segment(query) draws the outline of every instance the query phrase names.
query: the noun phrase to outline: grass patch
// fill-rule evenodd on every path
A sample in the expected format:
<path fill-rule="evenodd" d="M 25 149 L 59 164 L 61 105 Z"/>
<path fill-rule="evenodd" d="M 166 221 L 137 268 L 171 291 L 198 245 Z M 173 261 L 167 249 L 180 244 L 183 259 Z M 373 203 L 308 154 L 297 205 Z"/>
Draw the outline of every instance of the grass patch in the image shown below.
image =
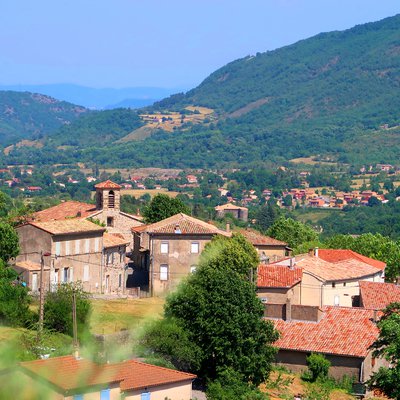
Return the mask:
<path fill-rule="evenodd" d="M 92 304 L 93 310 L 90 319 L 90 329 L 93 334 L 108 334 L 117 332 L 126 329 L 131 330 L 136 328 L 146 321 L 153 318 L 162 318 L 164 299 L 158 298 L 147 298 L 145 299 L 127 299 L 105 300 L 92 299 Z"/>

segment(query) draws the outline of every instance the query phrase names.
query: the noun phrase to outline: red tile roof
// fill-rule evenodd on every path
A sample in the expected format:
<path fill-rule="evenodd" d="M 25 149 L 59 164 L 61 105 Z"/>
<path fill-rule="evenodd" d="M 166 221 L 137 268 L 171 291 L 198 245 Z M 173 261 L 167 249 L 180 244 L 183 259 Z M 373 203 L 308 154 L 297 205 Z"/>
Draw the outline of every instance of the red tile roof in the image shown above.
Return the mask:
<path fill-rule="evenodd" d="M 95 205 L 76 201 L 67 201 L 57 205 L 35 213 L 33 215 L 33 220 L 38 221 L 43 221 L 59 220 L 75 218 L 86 218 L 96 212 L 96 208 Z"/>
<path fill-rule="evenodd" d="M 386 263 L 381 261 L 370 258 L 348 249 L 318 249 L 318 257 L 326 261 L 331 262 L 337 262 L 346 260 L 351 259 L 355 259 L 363 262 L 381 270 L 384 270 L 386 266 Z"/>
<path fill-rule="evenodd" d="M 324 260 L 319 257 L 311 256 L 306 256 L 295 263 L 296 265 L 303 268 L 304 273 L 309 273 L 319 278 L 323 281 L 336 281 L 353 279 L 357 279 L 378 274 L 381 270 L 356 259 L 349 259 L 338 262 L 329 262 Z"/>
<path fill-rule="evenodd" d="M 217 206 L 215 208 L 216 211 L 231 210 L 249 210 L 245 207 L 242 207 L 229 203 L 228 204 Z"/>
<path fill-rule="evenodd" d="M 259 232 L 252 229 L 242 229 L 238 231 L 244 236 L 254 245 L 260 245 L 281 246 L 287 246 L 287 242 L 280 241 L 271 237 L 263 235 Z"/>
<path fill-rule="evenodd" d="M 258 266 L 257 283 L 257 287 L 262 288 L 270 287 L 275 288 L 289 288 L 296 284 L 300 282 L 302 278 L 302 269 L 298 267 L 289 268 L 289 266 L 272 264 L 274 265 L 266 265 L 262 264 Z"/>
<path fill-rule="evenodd" d="M 110 180 L 106 180 L 106 181 L 96 184 L 95 187 L 97 189 L 121 189 L 121 186 L 115 183 Z"/>
<path fill-rule="evenodd" d="M 119 246 L 123 246 L 129 244 L 130 242 L 119 234 L 114 234 L 104 233 L 103 238 L 103 246 L 106 248 L 114 247 Z"/>
<path fill-rule="evenodd" d="M 166 234 L 178 234 L 177 232 L 182 235 L 189 234 L 220 234 L 226 236 L 231 236 L 231 234 L 219 229 L 213 225 L 200 220 L 182 213 L 180 213 L 155 223 L 149 225 L 132 228 L 132 231 L 139 232 Z"/>
<path fill-rule="evenodd" d="M 376 325 L 373 321 L 373 310 L 367 310 L 359 308 L 351 308 L 326 306 L 322 308 L 324 312 L 320 322 L 302 321 L 292 321 L 274 320 L 274 325 L 281 335 L 275 345 L 282 349 L 306 352 L 315 352 L 347 356 L 361 357 L 365 357 L 368 353 L 370 345 L 378 338 L 379 331 Z"/>
<path fill-rule="evenodd" d="M 107 229 L 84 219 L 67 219 L 65 220 L 56 220 L 43 222 L 39 221 L 29 222 L 28 224 L 36 227 L 51 234 L 55 235 L 72 234 L 76 234 L 90 232 L 103 232 Z"/>
<path fill-rule="evenodd" d="M 393 302 L 400 302 L 400 287 L 394 284 L 390 283 L 373 282 L 363 281 L 359 281 L 360 289 L 360 298 L 362 306 L 367 309 L 384 309 L 388 305 Z"/>
<path fill-rule="evenodd" d="M 89 360 L 81 359 L 77 359 L 72 356 L 66 356 L 40 360 L 19 363 L 22 369 L 28 371 L 32 375 L 38 376 L 50 382 L 65 391 L 93 386 L 120 382 L 120 389 L 123 391 L 134 390 L 174 383 L 191 381 L 197 377 L 192 374 L 177 371 L 148 364 L 133 360 L 123 362 L 114 364 L 98 364 Z"/>

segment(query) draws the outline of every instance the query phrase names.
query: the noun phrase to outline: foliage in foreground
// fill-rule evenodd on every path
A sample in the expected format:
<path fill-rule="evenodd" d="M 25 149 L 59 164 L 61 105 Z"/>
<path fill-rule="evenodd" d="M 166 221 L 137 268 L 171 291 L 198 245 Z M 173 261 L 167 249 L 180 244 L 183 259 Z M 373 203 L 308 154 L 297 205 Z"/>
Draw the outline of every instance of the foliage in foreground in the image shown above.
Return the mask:
<path fill-rule="evenodd" d="M 372 376 L 368 382 L 368 386 L 372 389 L 380 389 L 388 398 L 400 399 L 400 367 L 399 363 L 400 359 L 400 303 L 391 303 L 384 311 L 383 315 L 378 323 L 380 333 L 378 338 L 372 346 L 374 357 L 382 357 L 390 363 L 390 367 L 382 367 L 376 372 Z"/>

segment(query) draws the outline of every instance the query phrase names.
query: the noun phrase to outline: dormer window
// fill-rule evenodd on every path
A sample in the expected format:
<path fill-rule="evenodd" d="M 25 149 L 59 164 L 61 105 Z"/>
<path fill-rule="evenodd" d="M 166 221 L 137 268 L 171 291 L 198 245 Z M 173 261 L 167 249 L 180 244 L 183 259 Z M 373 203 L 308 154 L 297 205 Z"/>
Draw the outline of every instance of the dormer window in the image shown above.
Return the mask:
<path fill-rule="evenodd" d="M 174 229 L 175 234 L 179 234 L 183 233 L 181 232 L 179 224 L 178 223 L 175 227 L 175 231 Z"/>

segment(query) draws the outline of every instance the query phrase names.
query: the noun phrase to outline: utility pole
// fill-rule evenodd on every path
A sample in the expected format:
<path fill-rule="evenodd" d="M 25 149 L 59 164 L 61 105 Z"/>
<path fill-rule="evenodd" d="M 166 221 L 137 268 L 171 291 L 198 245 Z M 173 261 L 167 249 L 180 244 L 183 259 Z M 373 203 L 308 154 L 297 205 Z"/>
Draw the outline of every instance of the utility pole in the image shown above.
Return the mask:
<path fill-rule="evenodd" d="M 44 291 L 45 293 L 44 286 L 44 256 L 50 256 L 50 253 L 44 253 L 41 250 L 40 259 L 41 268 L 40 273 L 40 281 L 39 302 L 39 322 L 37 335 L 38 339 L 38 342 L 40 342 L 42 338 L 43 325 L 44 317 Z"/>
<path fill-rule="evenodd" d="M 79 356 L 79 346 L 77 328 L 77 324 L 76 305 L 76 296 L 75 289 L 73 289 L 73 295 L 72 300 L 73 300 L 72 304 L 73 310 L 72 308 L 73 328 L 73 340 L 74 354 L 77 359 Z"/>

